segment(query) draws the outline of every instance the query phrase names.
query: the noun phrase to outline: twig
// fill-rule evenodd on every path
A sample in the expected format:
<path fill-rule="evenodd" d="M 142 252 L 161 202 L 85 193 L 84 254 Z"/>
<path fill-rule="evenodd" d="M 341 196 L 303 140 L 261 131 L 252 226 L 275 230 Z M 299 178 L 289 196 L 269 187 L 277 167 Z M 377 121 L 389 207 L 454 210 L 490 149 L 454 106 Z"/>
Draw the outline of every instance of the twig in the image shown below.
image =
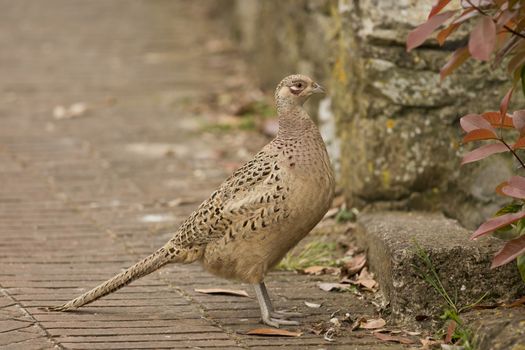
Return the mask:
<path fill-rule="evenodd" d="M 466 0 L 471 6 L 473 8 L 483 15 L 489 17 L 496 23 L 496 21 L 488 13 L 472 3 L 471 0 Z M 525 39 L 525 34 L 518 32 L 511 28 L 506 25 L 503 25 L 503 29 L 504 28 L 509 32 L 524 39 Z"/>
<path fill-rule="evenodd" d="M 521 167 L 525 169 L 525 164 L 517 154 L 513 148 L 509 145 L 506 142 L 503 138 L 499 138 L 498 140 L 506 146 L 513 155 L 518 161 L 520 163 Z"/>

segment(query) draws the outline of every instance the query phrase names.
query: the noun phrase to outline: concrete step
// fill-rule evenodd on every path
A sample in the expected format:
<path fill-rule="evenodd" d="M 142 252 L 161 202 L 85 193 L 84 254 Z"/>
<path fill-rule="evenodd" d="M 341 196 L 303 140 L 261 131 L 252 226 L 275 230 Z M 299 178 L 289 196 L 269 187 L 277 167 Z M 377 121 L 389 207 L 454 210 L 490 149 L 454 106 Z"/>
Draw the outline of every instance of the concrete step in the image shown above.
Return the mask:
<path fill-rule="evenodd" d="M 474 241 L 468 240 L 471 232 L 462 227 L 454 220 L 449 219 L 438 213 L 408 212 L 377 212 L 360 214 L 356 236 L 359 245 L 367 249 L 370 269 L 375 275 L 384 296 L 389 303 L 393 318 L 402 322 L 414 323 L 416 316 L 439 316 L 447 306 L 442 296 L 418 275 L 418 268 L 425 270 L 425 265 L 417 254 L 418 249 L 426 251 L 446 291 L 460 308 L 475 302 L 487 292 L 482 304 L 497 300 L 513 300 L 525 293 L 525 286 L 514 263 L 490 270 L 490 264 L 493 256 L 502 246 L 502 241 L 492 237 L 487 237 Z"/>

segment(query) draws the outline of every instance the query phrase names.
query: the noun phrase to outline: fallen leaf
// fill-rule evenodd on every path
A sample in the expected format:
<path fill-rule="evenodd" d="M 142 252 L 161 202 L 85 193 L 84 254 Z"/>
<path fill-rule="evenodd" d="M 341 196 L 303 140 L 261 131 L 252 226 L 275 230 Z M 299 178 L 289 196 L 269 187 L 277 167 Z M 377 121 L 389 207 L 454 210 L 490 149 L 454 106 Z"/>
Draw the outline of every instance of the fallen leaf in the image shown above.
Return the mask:
<path fill-rule="evenodd" d="M 456 321 L 452 320 L 449 323 L 444 341 L 445 344 L 450 344 L 452 340 L 452 337 L 454 333 L 457 326 L 457 325 Z"/>
<path fill-rule="evenodd" d="M 359 274 L 359 275 L 356 280 L 355 283 L 361 285 L 366 288 L 372 291 L 374 291 L 377 286 L 377 282 L 373 279 L 374 275 L 372 273 L 368 272 L 368 268 L 364 267 Z"/>
<path fill-rule="evenodd" d="M 249 296 L 247 292 L 243 290 L 234 290 L 215 288 L 211 288 L 207 289 L 195 289 L 194 288 L 195 292 L 206 294 L 211 294 L 228 295 L 244 297 L 249 297 Z"/>
<path fill-rule="evenodd" d="M 344 284 L 338 283 L 319 283 L 318 286 L 321 289 L 328 292 L 333 291 L 331 290 L 343 291 L 349 288 L 349 286 Z"/>
<path fill-rule="evenodd" d="M 294 337 L 299 337 L 304 333 L 300 332 L 296 332 L 288 331 L 283 329 L 267 328 L 256 328 L 258 329 L 253 329 L 246 332 L 247 335 L 268 336 L 273 336 Z"/>
<path fill-rule="evenodd" d="M 307 307 L 314 308 L 320 308 L 322 304 L 318 304 L 305 301 L 306 302 L 304 302 Z"/>
<path fill-rule="evenodd" d="M 433 345 L 440 344 L 443 342 L 439 340 L 435 340 L 430 337 L 426 337 L 428 338 L 420 339 L 420 341 L 422 345 L 422 349 L 426 350 L 431 348 Z"/>
<path fill-rule="evenodd" d="M 359 278 L 358 283 L 368 289 L 372 290 L 376 287 L 377 283 L 375 280 L 371 279 L 360 279 Z"/>
<path fill-rule="evenodd" d="M 385 341 L 395 342 L 403 344 L 412 344 L 415 342 L 414 341 L 406 337 L 400 336 L 393 336 L 388 334 L 382 333 L 374 333 L 374 336 L 380 340 Z"/>
<path fill-rule="evenodd" d="M 413 336 L 421 335 L 421 332 L 417 331 L 404 331 L 405 334 Z"/>
<path fill-rule="evenodd" d="M 366 320 L 360 324 L 360 328 L 365 329 L 379 329 L 385 326 L 386 325 L 386 321 L 384 319 L 380 318 L 378 319 L 372 319 Z"/>
<path fill-rule="evenodd" d="M 346 274 L 350 276 L 355 274 L 362 270 L 365 265 L 367 261 L 365 252 L 357 255 L 345 263 L 345 267 L 344 272 L 345 270 Z"/>
<path fill-rule="evenodd" d="M 303 273 L 310 275 L 322 275 L 326 267 L 324 266 L 311 266 L 302 270 Z"/>
<path fill-rule="evenodd" d="M 524 296 L 519 299 L 511 303 L 512 304 L 505 305 L 505 307 L 510 308 L 517 307 L 521 305 L 525 304 L 525 296 Z"/>

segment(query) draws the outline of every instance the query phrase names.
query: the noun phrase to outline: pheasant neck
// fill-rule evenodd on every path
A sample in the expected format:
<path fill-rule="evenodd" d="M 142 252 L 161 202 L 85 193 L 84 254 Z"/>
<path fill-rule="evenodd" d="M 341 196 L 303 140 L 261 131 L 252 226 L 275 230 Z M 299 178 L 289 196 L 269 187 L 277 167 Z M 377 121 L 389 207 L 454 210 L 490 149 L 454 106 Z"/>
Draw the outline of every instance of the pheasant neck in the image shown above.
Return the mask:
<path fill-rule="evenodd" d="M 312 130 L 315 125 L 302 106 L 296 105 L 291 105 L 279 106 L 278 104 L 277 110 L 278 114 L 279 128 L 277 136 L 279 138 L 292 138 L 304 136 L 305 132 Z"/>

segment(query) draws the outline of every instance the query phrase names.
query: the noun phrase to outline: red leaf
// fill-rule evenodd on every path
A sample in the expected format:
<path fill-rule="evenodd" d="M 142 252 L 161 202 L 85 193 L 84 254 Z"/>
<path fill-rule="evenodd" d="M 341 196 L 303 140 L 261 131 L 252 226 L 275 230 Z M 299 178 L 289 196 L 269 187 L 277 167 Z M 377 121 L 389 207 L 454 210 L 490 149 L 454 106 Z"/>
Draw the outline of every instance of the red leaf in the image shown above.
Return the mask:
<path fill-rule="evenodd" d="M 509 151 L 509 150 L 505 145 L 500 143 L 492 144 L 482 146 L 468 153 L 463 157 L 462 161 L 462 165 L 483 159 L 493 154 L 498 153 Z"/>
<path fill-rule="evenodd" d="M 436 29 L 453 15 L 457 11 L 449 11 L 436 15 L 429 19 L 424 23 L 420 25 L 413 30 L 408 34 L 407 41 L 407 51 L 410 51 L 415 48 L 421 45 L 432 33 Z"/>
<path fill-rule="evenodd" d="M 500 112 L 486 112 L 482 114 L 482 117 L 488 121 L 493 127 L 500 128 L 513 128 L 513 122 L 509 115 L 506 115 L 503 121 L 502 120 Z"/>
<path fill-rule="evenodd" d="M 454 24 L 460 24 L 471 18 L 476 16 L 479 15 L 479 12 L 473 8 L 467 8 L 467 9 L 463 11 L 461 15 L 451 22 Z"/>
<path fill-rule="evenodd" d="M 491 123 L 481 116 L 476 114 L 470 114 L 463 116 L 460 120 L 460 124 L 464 131 L 469 132 L 476 130 L 482 129 L 486 129 L 491 131 L 495 131 L 494 130 L 491 125 Z"/>
<path fill-rule="evenodd" d="M 462 141 L 463 143 L 467 143 L 473 141 L 485 140 L 492 139 L 498 139 L 497 135 L 493 131 L 485 129 L 477 129 L 469 132 L 464 136 Z"/>
<path fill-rule="evenodd" d="M 497 27 L 500 28 L 503 26 L 508 24 L 513 18 L 517 13 L 517 11 L 511 11 L 507 9 L 506 8 L 500 15 L 497 21 Z"/>
<path fill-rule="evenodd" d="M 461 25 L 458 23 L 454 23 L 452 24 L 451 24 L 447 27 L 439 32 L 436 38 L 440 46 L 442 46 L 450 34 L 451 34 Z"/>
<path fill-rule="evenodd" d="M 518 176 L 512 176 L 509 180 L 502 183 L 497 186 L 495 190 L 498 194 L 505 196 L 509 196 L 514 198 L 525 199 L 525 178 Z"/>
<path fill-rule="evenodd" d="M 512 176 L 508 181 L 509 185 L 516 188 L 521 189 L 525 191 L 525 178 L 520 176 Z"/>
<path fill-rule="evenodd" d="M 500 195 L 505 196 L 507 195 L 505 194 L 500 190 L 506 186 L 508 186 L 508 182 L 506 181 L 505 181 L 501 183 L 495 188 L 495 192 Z"/>
<path fill-rule="evenodd" d="M 515 144 L 512 145 L 512 149 L 514 150 L 522 148 L 525 148 L 525 137 L 520 137 Z"/>
<path fill-rule="evenodd" d="M 488 220 L 478 227 L 478 229 L 472 234 L 470 238 L 471 240 L 479 238 L 481 236 L 489 233 L 500 228 L 508 225 L 525 217 L 525 211 L 519 211 L 521 212 L 505 214 L 500 216 L 494 217 Z"/>
<path fill-rule="evenodd" d="M 514 128 L 520 132 L 520 136 L 523 136 L 525 132 L 525 110 L 516 110 L 518 111 L 514 111 L 512 118 Z"/>
<path fill-rule="evenodd" d="M 447 332 L 444 341 L 445 344 L 450 344 L 452 340 L 452 337 L 457 326 L 457 325 L 456 321 L 452 320 L 451 320 L 447 328 Z"/>
<path fill-rule="evenodd" d="M 432 18 L 434 16 L 440 12 L 451 0 L 438 0 L 436 4 L 436 5 L 433 6 L 430 13 L 429 14 L 428 19 Z"/>
<path fill-rule="evenodd" d="M 467 60 L 471 56 L 467 46 L 465 46 L 456 50 L 452 55 L 445 65 L 441 68 L 440 72 L 440 76 L 441 80 L 442 80 L 454 70 Z"/>
<path fill-rule="evenodd" d="M 512 86 L 508 91 L 502 100 L 500 104 L 500 115 L 502 116 L 506 116 L 511 97 L 514 89 L 514 86 Z"/>
<path fill-rule="evenodd" d="M 500 192 L 506 196 L 507 196 L 520 199 L 525 199 L 525 190 L 522 190 L 512 186 L 507 185 L 500 188 Z"/>
<path fill-rule="evenodd" d="M 501 266 L 510 262 L 519 256 L 525 253 L 525 234 L 515 239 L 508 241 L 504 246 L 495 256 L 492 262 L 491 268 L 495 268 Z"/>
<path fill-rule="evenodd" d="M 493 50 L 495 46 L 496 40 L 496 26 L 492 18 L 487 16 L 483 16 L 475 27 L 470 34 L 468 46 L 471 54 L 474 58 L 484 61 L 488 61 Z"/>

